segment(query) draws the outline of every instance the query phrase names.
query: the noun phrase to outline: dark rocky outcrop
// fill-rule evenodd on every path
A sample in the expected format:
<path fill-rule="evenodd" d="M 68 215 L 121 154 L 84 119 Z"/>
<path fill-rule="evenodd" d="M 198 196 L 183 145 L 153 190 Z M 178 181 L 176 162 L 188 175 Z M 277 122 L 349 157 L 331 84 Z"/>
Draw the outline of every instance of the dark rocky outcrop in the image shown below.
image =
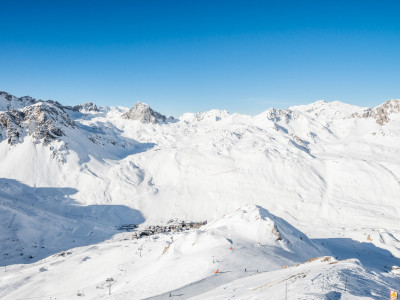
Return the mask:
<path fill-rule="evenodd" d="M 99 110 L 99 109 L 95 103 L 89 102 L 87 103 L 85 103 L 73 106 L 74 107 L 68 107 L 68 109 L 70 109 L 74 111 L 85 112 L 98 112 Z"/>
<path fill-rule="evenodd" d="M 132 120 L 137 120 L 141 122 L 142 123 L 152 123 L 154 124 L 166 122 L 167 118 L 163 115 L 151 109 L 149 105 L 145 104 L 146 103 L 137 102 L 129 111 L 123 114 L 122 113 L 122 118 Z"/>
<path fill-rule="evenodd" d="M 6 92 L 2 91 L 0 91 L 0 111 L 8 111 L 12 109 L 17 109 L 22 108 L 28 105 L 31 105 L 37 102 L 37 100 L 31 97 L 27 96 L 21 97 L 19 98 L 12 95 Z"/>
<path fill-rule="evenodd" d="M 371 118 L 375 119 L 376 123 L 382 126 L 383 125 L 390 121 L 390 115 L 396 113 L 400 113 L 400 99 L 394 99 L 386 102 L 374 108 L 370 108 L 366 110 L 362 113 L 355 113 L 351 115 L 351 117 L 358 118 Z"/>
<path fill-rule="evenodd" d="M 75 128 L 76 126 L 74 122 L 65 111 L 63 106 L 59 103 L 55 101 L 42 101 L 34 99 L 30 97 L 24 97 L 18 98 L 9 94 L 4 92 L 0 92 L 0 106 L 2 111 L 0 111 L 0 141 L 6 139 L 10 145 L 13 145 L 22 142 L 24 135 L 32 135 L 36 142 L 42 142 L 46 145 L 53 140 L 58 139 L 65 134 L 63 130 L 67 127 Z"/>
<path fill-rule="evenodd" d="M 27 130 L 29 135 L 31 135 L 37 140 L 43 140 L 43 143 L 46 144 L 53 140 L 58 139 L 65 134 L 63 129 L 67 127 L 75 128 L 76 126 L 73 120 L 69 116 L 63 109 L 63 108 L 47 102 L 43 102 L 35 105 L 28 106 L 23 109 L 24 117 L 24 126 Z"/>

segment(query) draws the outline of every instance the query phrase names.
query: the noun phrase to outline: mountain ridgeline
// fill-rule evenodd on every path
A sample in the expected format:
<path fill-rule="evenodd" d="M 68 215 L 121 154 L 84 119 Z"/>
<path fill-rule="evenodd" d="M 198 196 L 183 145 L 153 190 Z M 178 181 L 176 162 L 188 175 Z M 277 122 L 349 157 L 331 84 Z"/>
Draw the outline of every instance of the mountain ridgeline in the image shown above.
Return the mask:
<path fill-rule="evenodd" d="M 35 142 L 41 142 L 46 145 L 55 140 L 62 141 L 62 136 L 66 135 L 66 128 L 76 129 L 79 127 L 72 118 L 78 113 L 99 113 L 100 111 L 96 104 L 91 102 L 72 106 L 63 106 L 59 102 L 50 100 L 38 100 L 28 96 L 18 98 L 5 92 L 0 92 L 0 140 L 7 140 L 8 144 L 13 145 L 23 142 L 25 136 L 32 136 Z M 150 123 L 155 124 L 173 120 L 173 117 L 167 118 L 163 115 L 153 110 L 146 104 L 138 102 L 128 111 L 121 114 L 121 118 L 132 120 L 137 120 L 143 123 Z"/>
<path fill-rule="evenodd" d="M 337 101 L 327 102 L 322 101 L 281 109 L 271 108 L 252 116 L 218 110 L 184 114 L 177 119 L 169 118 L 140 102 L 131 107 L 98 106 L 92 102 L 68 107 L 52 100 L 38 100 L 28 96 L 19 98 L 1 91 L 0 96 L 0 265 L 25 264 L 26 268 L 12 268 L 3 273 L 0 297 L 10 292 L 9 300 L 30 296 L 32 279 L 40 286 L 60 286 L 60 292 L 91 286 L 91 290 L 85 290 L 87 299 L 97 299 L 104 290 L 98 288 L 108 276 L 116 276 L 117 282 L 132 282 L 126 287 L 127 299 L 135 299 L 140 286 L 142 298 L 173 290 L 208 277 L 213 283 L 217 269 L 231 279 L 257 274 L 257 270 L 280 270 L 283 279 L 292 271 L 314 264 L 317 273 L 321 264 L 340 274 L 346 267 L 346 279 L 349 268 L 372 278 L 355 260 L 351 266 L 346 258 L 358 257 L 364 266 L 385 268 L 399 265 L 400 233 L 398 229 L 398 203 L 400 191 L 400 100 L 390 100 L 374 108 L 359 107 Z M 122 233 L 116 229 L 123 224 L 136 224 L 143 229 L 156 224 L 170 225 L 182 220 L 190 222 L 208 221 L 205 227 L 189 232 L 171 232 L 132 241 L 132 233 Z M 86 282 L 81 278 L 72 276 L 62 268 L 77 270 L 84 276 L 93 270 L 92 262 L 103 270 Z M 171 285 L 164 280 L 173 268 L 181 279 Z M 12 294 L 17 273 L 21 294 Z M 47 275 L 56 280 L 58 284 L 42 284 Z M 322 255 L 338 256 L 338 263 L 331 258 L 312 259 Z M 69 262 L 56 265 L 52 264 L 57 260 Z M 349 288 L 355 289 L 360 284 L 349 284 Z M 302 282 L 313 282 L 307 275 Z M 368 297 L 369 291 L 357 291 Z M 342 287 L 344 277 L 336 282 Z M 67 289 L 61 282 L 70 282 Z M 50 255 L 51 260 L 39 262 Z"/>
<path fill-rule="evenodd" d="M 25 136 L 32 136 L 35 142 L 41 142 L 46 145 L 55 140 L 62 140 L 62 137 L 66 135 L 66 128 L 74 129 L 80 128 L 76 123 L 76 113 L 85 114 L 103 114 L 108 112 L 109 108 L 104 107 L 100 110 L 97 105 L 91 102 L 72 106 L 65 106 L 56 101 L 50 100 L 38 100 L 28 96 L 18 98 L 5 92 L 0 92 L 0 140 L 7 140 L 8 144 L 13 145 L 23 142 Z M 400 100 L 390 100 L 374 108 L 359 109 L 355 107 L 354 111 L 342 116 L 344 118 L 355 118 L 374 119 L 376 123 L 382 126 L 389 122 L 391 115 L 400 113 Z M 138 121 L 144 124 L 166 124 L 171 121 L 178 121 L 171 117 L 167 118 L 166 116 L 152 109 L 148 104 L 137 102 L 132 108 L 121 113 L 121 118 L 128 120 Z M 298 114 L 296 107 L 282 110 L 278 109 L 270 109 L 266 111 L 266 118 L 274 122 L 273 128 L 278 131 L 281 130 L 285 131 L 285 128 L 279 125 L 280 121 L 287 123 L 296 118 Z M 331 104 L 321 101 L 313 104 L 307 112 L 318 110 L 325 105 L 327 109 Z M 193 115 L 198 122 L 219 111 L 212 111 Z M 297 137 L 294 141 L 302 143 L 301 139 Z M 215 121 L 221 120 L 221 116 L 216 116 Z M 318 117 L 317 111 L 313 117 Z M 339 114 L 344 114 L 338 111 Z M 224 113 L 229 116 L 227 112 Z"/>
<path fill-rule="evenodd" d="M 297 210 L 308 209 L 317 214 L 316 220 L 333 218 L 347 222 L 344 211 L 365 225 L 373 221 L 371 210 L 380 214 L 382 207 L 386 207 L 389 222 L 393 213 L 390 208 L 400 192 L 400 171 L 396 160 L 400 149 L 400 100 L 390 100 L 374 108 L 364 108 L 336 101 L 330 102 L 319 101 L 309 104 L 280 109 L 271 108 L 255 116 L 250 116 L 218 110 L 184 114 L 177 119 L 169 118 L 138 101 L 132 108 L 99 106 L 93 103 L 69 106 L 50 100 L 38 100 L 27 96 L 18 98 L 5 92 L 0 92 L 0 176 L 19 181 L 29 186 L 68 187 L 78 190 L 73 198 L 76 203 L 97 204 L 121 204 L 140 210 L 144 217 L 157 222 L 177 218 L 199 220 L 213 219 L 234 207 L 239 207 L 251 203 L 277 211 L 292 212 L 294 225 L 304 219 L 307 213 L 297 216 Z M 348 203 L 369 203 L 354 210 Z M 275 199 L 286 199 L 278 203 Z"/>

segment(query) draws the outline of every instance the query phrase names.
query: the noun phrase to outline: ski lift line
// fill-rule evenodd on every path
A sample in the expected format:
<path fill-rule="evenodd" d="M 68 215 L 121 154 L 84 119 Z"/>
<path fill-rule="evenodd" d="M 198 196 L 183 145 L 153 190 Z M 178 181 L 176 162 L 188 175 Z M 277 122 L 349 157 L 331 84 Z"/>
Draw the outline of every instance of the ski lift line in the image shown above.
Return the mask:
<path fill-rule="evenodd" d="M 206 176 L 214 176 L 221 175 L 227 173 L 234 172 L 238 170 L 240 170 L 240 168 L 235 168 L 237 169 L 234 169 L 218 173 L 210 174 Z"/>

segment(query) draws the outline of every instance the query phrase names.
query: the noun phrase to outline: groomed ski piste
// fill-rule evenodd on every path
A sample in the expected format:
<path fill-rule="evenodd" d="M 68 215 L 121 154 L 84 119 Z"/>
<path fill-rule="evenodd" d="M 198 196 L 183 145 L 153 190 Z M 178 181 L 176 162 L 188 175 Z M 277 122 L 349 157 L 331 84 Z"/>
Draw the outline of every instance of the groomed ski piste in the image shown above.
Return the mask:
<path fill-rule="evenodd" d="M 400 290 L 400 250 L 399 207 L 400 184 L 400 100 L 391 100 L 371 110 L 338 102 L 317 102 L 284 110 L 270 109 L 254 117 L 214 110 L 206 112 L 185 114 L 177 119 L 165 117 L 140 103 L 129 109 L 121 107 L 98 107 L 92 104 L 67 107 L 53 101 L 42 101 L 28 97 L 18 98 L 2 92 L 0 101 L 0 299 L 356 299 L 388 299 L 390 290 Z M 160 233 L 136 238 L 135 233 L 154 225 L 166 226 L 171 219 L 175 222 L 208 220 L 207 224 L 197 229 Z M 122 224 L 139 224 L 135 231 L 125 232 L 115 229 Z"/>

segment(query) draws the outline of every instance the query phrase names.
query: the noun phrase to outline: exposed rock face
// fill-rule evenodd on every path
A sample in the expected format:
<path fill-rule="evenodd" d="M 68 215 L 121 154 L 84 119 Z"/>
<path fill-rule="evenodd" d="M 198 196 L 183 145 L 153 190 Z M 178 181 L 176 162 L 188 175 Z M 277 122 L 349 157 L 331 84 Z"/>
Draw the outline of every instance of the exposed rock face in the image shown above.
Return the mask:
<path fill-rule="evenodd" d="M 43 102 L 43 103 L 25 107 L 23 110 L 24 116 L 24 126 L 27 130 L 29 135 L 31 135 L 37 140 L 43 140 L 43 144 L 47 144 L 53 140 L 57 139 L 64 135 L 65 135 L 63 128 L 68 127 L 75 128 L 76 126 L 74 122 L 70 118 L 68 114 L 64 111 L 62 107 L 59 107 L 50 103 Z"/>
<path fill-rule="evenodd" d="M 63 128 L 68 127 L 76 128 L 76 126 L 74 122 L 64 110 L 62 105 L 54 101 L 41 102 L 29 97 L 17 98 L 6 93 L 2 93 L 3 98 L 0 104 L 3 108 L 10 108 L 6 111 L 0 112 L 0 140 L 7 139 L 8 143 L 12 145 L 22 142 L 23 136 L 28 135 L 33 136 L 36 142 L 42 142 L 46 145 L 53 140 L 58 139 L 65 134 Z M 23 109 L 18 109 L 22 105 Z"/>
<path fill-rule="evenodd" d="M 29 136 L 29 142 L 46 146 L 51 152 L 51 157 L 57 160 L 61 163 L 67 162 L 67 158 L 71 150 L 75 150 L 81 160 L 86 162 L 100 153 L 107 155 L 111 158 L 116 158 L 134 152 L 137 144 L 137 142 L 129 138 L 122 136 L 121 131 L 110 122 L 100 122 L 96 121 L 90 124 L 86 124 L 88 120 L 103 114 L 94 103 L 86 103 L 74 106 L 64 106 L 57 102 L 50 100 L 44 101 L 26 97 L 18 98 L 1 91 L 0 96 L 0 143 L 12 145 L 22 144 Z M 158 113 L 154 113 L 157 118 Z"/>
<path fill-rule="evenodd" d="M 70 108 L 68 107 L 70 109 L 74 111 L 87 112 L 98 112 L 99 110 L 96 104 L 91 102 L 87 102 L 89 103 L 85 103 L 77 105 L 76 105 Z"/>
<path fill-rule="evenodd" d="M 84 114 L 91 112 L 95 114 L 100 111 L 95 103 L 86 103 L 74 106 L 64 106 L 57 102 L 50 100 L 44 101 L 34 99 L 30 97 L 24 97 L 18 98 L 2 91 L 0 94 L 0 142 L 5 141 L 10 145 L 15 145 L 24 142 L 24 138 L 28 136 L 32 137 L 33 143 L 41 143 L 45 146 L 49 145 L 53 157 L 62 163 L 66 162 L 66 158 L 68 154 L 71 140 L 80 139 L 80 145 L 82 148 L 86 138 L 89 143 L 85 145 L 91 147 L 91 142 L 104 149 L 110 146 L 114 147 L 118 147 L 117 151 L 123 149 L 133 149 L 135 142 L 132 140 L 121 136 L 120 131 L 115 127 L 110 124 L 97 123 L 96 125 L 90 126 L 83 124 L 78 120 L 74 121 L 75 112 L 80 112 Z M 112 154 L 114 149 L 110 149 Z M 80 118 L 85 116 L 77 116 Z M 58 143 L 51 143 L 54 141 Z"/>
<path fill-rule="evenodd" d="M 283 110 L 279 109 L 272 108 L 268 110 L 267 111 L 267 117 L 268 119 L 273 121 L 274 122 L 278 122 L 282 120 L 282 119 L 286 122 L 284 123 L 289 123 L 289 121 L 296 118 L 296 117 L 292 111 L 288 109 Z"/>
<path fill-rule="evenodd" d="M 153 124 L 165 122 L 167 118 L 163 115 L 151 109 L 147 104 L 139 102 L 137 102 L 129 111 L 123 114 L 122 113 L 122 118 L 132 120 L 137 120 L 141 122 L 142 123 L 153 123 Z"/>
<path fill-rule="evenodd" d="M 28 96 L 21 97 L 19 98 L 7 93 L 8 92 L 0 91 L 0 111 L 8 111 L 12 109 L 17 109 L 22 108 L 28 105 L 32 105 L 32 104 L 36 103 L 36 100 Z"/>
<path fill-rule="evenodd" d="M 24 118 L 24 114 L 16 110 L 11 110 L 6 112 L 0 112 L 0 141 L 7 138 L 8 143 L 12 145 L 16 144 L 20 142 L 20 137 L 22 137 L 22 131 L 21 124 Z"/>
<path fill-rule="evenodd" d="M 369 109 L 365 110 L 365 112 L 361 114 L 357 113 L 352 114 L 351 117 L 358 118 L 371 118 L 375 119 L 377 124 L 382 125 L 386 124 L 390 120 L 389 116 L 392 114 L 396 113 L 400 113 L 400 99 L 394 99 L 386 102 L 372 109 Z"/>

